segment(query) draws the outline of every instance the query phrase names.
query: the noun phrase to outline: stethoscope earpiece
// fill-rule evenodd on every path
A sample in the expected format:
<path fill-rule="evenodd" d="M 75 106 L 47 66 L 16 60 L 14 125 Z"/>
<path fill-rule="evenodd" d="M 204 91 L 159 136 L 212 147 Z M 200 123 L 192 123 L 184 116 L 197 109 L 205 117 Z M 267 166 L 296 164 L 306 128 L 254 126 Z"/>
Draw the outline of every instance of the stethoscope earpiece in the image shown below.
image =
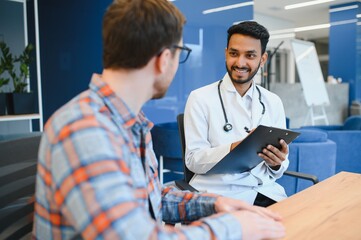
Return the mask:
<path fill-rule="evenodd" d="M 233 127 L 232 126 L 230 123 L 226 123 L 223 128 L 224 130 L 224 131 L 228 132 L 232 130 Z"/>

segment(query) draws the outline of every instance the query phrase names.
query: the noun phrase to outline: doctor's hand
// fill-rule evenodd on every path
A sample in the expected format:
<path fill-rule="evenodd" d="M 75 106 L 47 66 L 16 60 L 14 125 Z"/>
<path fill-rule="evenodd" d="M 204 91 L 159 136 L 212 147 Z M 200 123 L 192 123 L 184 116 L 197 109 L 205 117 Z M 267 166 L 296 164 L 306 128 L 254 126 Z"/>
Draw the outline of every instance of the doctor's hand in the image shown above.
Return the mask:
<path fill-rule="evenodd" d="M 286 157 L 288 153 L 288 146 L 284 140 L 282 138 L 280 141 L 281 149 L 279 149 L 271 145 L 269 145 L 261 151 L 263 152 L 258 154 L 271 168 L 275 170 L 279 169 L 280 166 L 285 159 L 286 161 Z"/>
<path fill-rule="evenodd" d="M 231 151 L 243 141 L 242 139 L 241 141 L 239 141 L 232 143 L 230 147 L 230 151 Z M 254 128 L 251 130 L 249 132 L 247 128 L 245 128 L 249 135 L 251 133 L 256 129 Z"/>

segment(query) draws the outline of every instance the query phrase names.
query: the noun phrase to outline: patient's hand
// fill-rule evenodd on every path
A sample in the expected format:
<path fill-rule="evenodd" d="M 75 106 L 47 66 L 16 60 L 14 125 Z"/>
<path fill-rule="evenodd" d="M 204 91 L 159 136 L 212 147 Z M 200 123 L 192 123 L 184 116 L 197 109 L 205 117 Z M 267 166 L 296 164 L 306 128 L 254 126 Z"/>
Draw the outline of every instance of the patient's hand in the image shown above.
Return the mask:
<path fill-rule="evenodd" d="M 285 228 L 281 222 L 259 215 L 253 212 L 242 210 L 244 211 L 238 211 L 231 214 L 237 218 L 241 225 L 242 231 L 242 239 L 247 240 L 273 239 L 277 238 L 281 238 L 285 236 Z"/>
<path fill-rule="evenodd" d="M 239 222 L 242 228 L 242 239 L 249 240 L 270 239 L 277 238 L 281 238 L 285 236 L 285 229 L 282 223 L 280 222 L 282 219 L 280 215 L 266 208 L 251 205 L 243 201 L 225 197 L 221 196 L 216 199 L 215 205 L 215 210 L 218 212 L 228 212 L 236 218 Z"/>
<path fill-rule="evenodd" d="M 282 219 L 280 215 L 271 211 L 269 209 L 261 207 L 251 205 L 243 201 L 226 197 L 222 196 L 218 197 L 215 203 L 215 210 L 217 213 L 224 212 L 231 212 L 241 210 L 247 210 L 258 214 L 264 217 L 266 217 L 274 220 L 279 221 Z"/>

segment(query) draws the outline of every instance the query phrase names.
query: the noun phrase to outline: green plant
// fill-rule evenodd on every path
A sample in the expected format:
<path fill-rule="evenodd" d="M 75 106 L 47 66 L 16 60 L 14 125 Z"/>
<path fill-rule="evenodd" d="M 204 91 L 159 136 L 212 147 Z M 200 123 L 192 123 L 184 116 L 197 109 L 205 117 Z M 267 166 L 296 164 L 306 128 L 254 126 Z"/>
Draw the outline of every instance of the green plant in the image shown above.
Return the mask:
<path fill-rule="evenodd" d="M 7 72 L 10 76 L 12 81 L 13 87 L 13 92 L 19 93 L 26 92 L 26 88 L 28 84 L 27 79 L 29 76 L 29 66 L 32 60 L 33 60 L 30 55 L 34 48 L 33 44 L 28 44 L 25 48 L 23 52 L 17 57 L 12 55 L 9 48 L 5 42 L 0 42 L 0 47 L 2 55 L 0 62 L 0 74 Z M 0 78 L 0 87 L 5 84 L 8 84 L 9 80 L 8 78 Z M 19 71 L 16 70 L 15 66 L 19 65 Z"/>
<path fill-rule="evenodd" d="M 13 69 L 13 58 L 11 54 L 10 52 L 9 54 L 9 49 L 4 42 L 0 42 L 0 50 L 2 54 L 2 56 L 0 59 L 0 88 L 1 88 L 6 85 L 7 85 L 10 79 L 9 78 L 1 77 L 1 76 L 9 70 Z"/>
<path fill-rule="evenodd" d="M 8 84 L 9 80 L 8 78 L 0 78 L 0 89 L 4 86 Z M 0 76 L 3 72 L 2 69 L 0 69 Z M 1 93 L 1 89 L 0 91 Z"/>

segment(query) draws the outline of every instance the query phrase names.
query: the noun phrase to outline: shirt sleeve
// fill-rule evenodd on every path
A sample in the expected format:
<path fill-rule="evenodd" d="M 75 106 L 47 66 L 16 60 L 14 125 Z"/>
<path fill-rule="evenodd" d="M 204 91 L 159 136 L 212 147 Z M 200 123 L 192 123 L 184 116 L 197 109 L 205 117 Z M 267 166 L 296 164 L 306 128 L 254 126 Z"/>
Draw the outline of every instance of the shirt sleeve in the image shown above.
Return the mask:
<path fill-rule="evenodd" d="M 73 229 L 86 239 L 210 239 L 215 236 L 220 239 L 241 239 L 241 227 L 234 217 L 228 214 L 218 214 L 211 217 L 203 218 L 184 227 L 176 228 L 165 227 L 160 223 L 151 218 L 148 209 L 144 204 L 145 189 L 134 187 L 134 182 L 146 176 L 139 175 L 135 178 L 131 173 L 129 157 L 131 154 L 126 143 L 111 132 L 98 126 L 96 122 L 90 121 L 77 124 L 77 126 L 70 126 L 61 133 L 59 141 L 52 143 L 48 154 L 52 159 L 52 190 L 54 195 L 52 204 L 61 210 L 62 216 L 62 224 L 67 225 L 69 229 Z M 214 197 L 208 196 L 199 196 L 189 193 L 177 193 L 164 192 L 164 201 L 165 208 L 179 208 L 175 212 L 183 220 L 192 220 L 214 214 Z M 71 132 L 73 127 L 80 127 L 84 129 Z M 166 216 L 170 215 L 170 210 L 166 210 Z M 57 219 L 53 217 L 54 225 Z"/>
<path fill-rule="evenodd" d="M 200 194 L 192 192 L 186 191 L 180 191 L 172 187 L 168 187 L 163 189 L 162 194 L 162 207 L 163 221 L 170 223 L 175 223 L 179 222 L 188 223 L 199 219 L 203 217 L 209 216 L 215 213 L 214 206 L 215 200 L 216 202 L 217 195 L 213 194 Z"/>
<path fill-rule="evenodd" d="M 191 224 L 187 226 L 195 226 L 201 224 L 206 224 L 211 230 L 211 235 L 214 234 L 219 239 L 241 239 L 242 234 L 240 224 L 229 214 L 216 214 L 214 208 L 214 204 L 218 196 L 217 194 L 205 193 L 201 194 L 185 191 L 181 191 L 177 190 L 173 187 L 168 187 L 163 189 L 162 194 L 163 195 L 162 204 L 163 220 L 168 223 L 175 223 L 180 221 L 183 223 Z M 199 220 L 199 223 L 194 221 Z"/>

